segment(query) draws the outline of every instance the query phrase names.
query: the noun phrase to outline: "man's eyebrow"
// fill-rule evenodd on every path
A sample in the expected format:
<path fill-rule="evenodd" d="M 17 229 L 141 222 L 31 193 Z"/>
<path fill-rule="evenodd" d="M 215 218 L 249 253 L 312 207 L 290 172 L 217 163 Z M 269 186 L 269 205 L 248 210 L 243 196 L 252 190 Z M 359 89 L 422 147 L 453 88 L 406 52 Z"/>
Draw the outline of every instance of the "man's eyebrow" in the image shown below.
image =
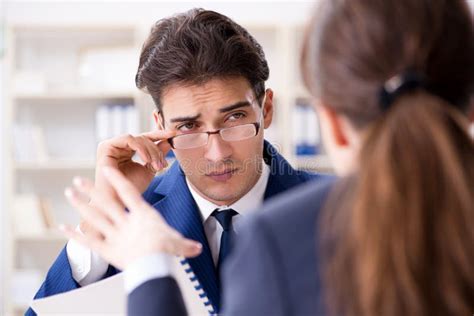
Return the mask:
<path fill-rule="evenodd" d="M 220 109 L 219 110 L 220 113 L 223 113 L 231 111 L 238 108 L 244 107 L 251 106 L 251 103 L 248 101 L 239 101 L 239 102 L 224 107 Z M 196 114 L 198 115 L 190 116 L 178 117 L 170 119 L 170 123 L 183 122 L 191 121 L 195 121 L 202 116 L 200 115 L 202 114 Z"/>
<path fill-rule="evenodd" d="M 248 101 L 241 101 L 234 104 L 226 106 L 220 109 L 219 110 L 220 113 L 223 113 L 231 111 L 238 108 L 243 107 L 251 106 L 251 103 Z"/>
<path fill-rule="evenodd" d="M 183 122 L 192 121 L 196 121 L 200 116 L 201 118 L 201 114 L 199 114 L 192 116 L 178 117 L 170 119 L 170 123 Z"/>

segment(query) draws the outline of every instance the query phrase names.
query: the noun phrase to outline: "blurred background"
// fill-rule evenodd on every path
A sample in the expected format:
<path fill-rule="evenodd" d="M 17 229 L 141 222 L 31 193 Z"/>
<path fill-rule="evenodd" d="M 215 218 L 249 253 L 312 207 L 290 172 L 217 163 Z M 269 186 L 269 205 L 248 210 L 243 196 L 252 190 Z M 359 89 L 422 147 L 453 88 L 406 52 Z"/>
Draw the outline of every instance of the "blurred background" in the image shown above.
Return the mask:
<path fill-rule="evenodd" d="M 294 165 L 310 169 L 331 170 L 320 145 L 318 123 L 309 104 L 308 95 L 303 87 L 298 70 L 299 49 L 302 39 L 304 24 L 314 3 L 306 1 L 277 2 L 273 1 L 220 1 L 210 2 L 148 1 L 144 2 L 90 1 L 21 1 L 9 0 L 0 3 L 0 12 L 1 132 L 1 231 L 1 268 L 0 315 L 21 315 L 41 283 L 47 270 L 65 243 L 65 239 L 55 229 L 59 223 L 78 223 L 78 216 L 67 204 L 62 192 L 74 175 L 93 177 L 96 145 L 101 140 L 126 133 L 135 134 L 153 129 L 152 118 L 153 104 L 150 98 L 135 88 L 134 79 L 141 47 L 151 27 L 158 19 L 197 7 L 215 10 L 228 16 L 248 29 L 264 48 L 271 71 L 268 86 L 275 91 L 276 111 L 273 127 L 268 130 L 267 136 Z"/>
<path fill-rule="evenodd" d="M 10 0 L 0 2 L 0 106 L 1 110 L 0 167 L 0 248 L 0 315 L 21 315 L 41 283 L 48 268 L 65 243 L 65 239 L 55 230 L 59 223 L 78 224 L 78 217 L 65 201 L 63 191 L 75 175 L 93 177 L 96 145 L 101 140 L 126 133 L 135 134 L 153 129 L 152 118 L 153 104 L 150 98 L 135 88 L 134 81 L 141 46 L 154 22 L 161 18 L 197 7 L 215 10 L 230 17 L 248 29 L 264 48 L 270 68 L 270 79 L 267 86 L 275 91 L 276 112 L 273 125 L 267 132 L 267 138 L 298 168 L 332 172 L 320 142 L 318 122 L 311 107 L 308 94 L 302 84 L 298 66 L 299 54 L 305 23 L 314 5 L 311 1 L 216 1 L 212 2 L 150 1 L 26 1 Z"/>

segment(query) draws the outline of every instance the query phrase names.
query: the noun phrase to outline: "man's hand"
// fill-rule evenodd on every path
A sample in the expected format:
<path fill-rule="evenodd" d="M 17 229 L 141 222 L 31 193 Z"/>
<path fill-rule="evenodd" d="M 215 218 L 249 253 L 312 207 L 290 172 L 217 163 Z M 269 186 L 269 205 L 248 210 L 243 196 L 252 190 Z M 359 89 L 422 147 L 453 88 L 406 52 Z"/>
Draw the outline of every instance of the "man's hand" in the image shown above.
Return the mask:
<path fill-rule="evenodd" d="M 156 173 L 166 167 L 167 163 L 165 157 L 167 153 L 171 148 L 170 144 L 165 140 L 175 135 L 175 132 L 158 130 L 135 136 L 127 135 L 114 138 L 102 142 L 98 145 L 95 184 L 98 188 L 103 189 L 110 190 L 110 186 L 104 179 L 102 169 L 105 167 L 110 167 L 118 170 L 137 188 L 139 192 L 144 192 Z M 136 152 L 144 163 L 144 165 L 131 160 Z"/>
<path fill-rule="evenodd" d="M 102 170 L 106 167 L 114 168 L 121 171 L 130 182 L 137 188 L 139 192 L 144 192 L 152 180 L 156 173 L 166 167 L 167 163 L 165 157 L 167 153 L 171 148 L 166 139 L 175 135 L 175 132 L 165 131 L 159 130 L 141 134 L 137 136 L 127 135 L 121 136 L 106 140 L 100 143 L 97 150 L 95 184 L 96 188 L 114 195 L 114 191 L 104 178 Z M 98 236 L 98 232 L 94 231 L 89 223 L 83 219 L 80 224 L 80 229 L 83 233 Z M 136 152 L 144 164 L 141 164 L 132 160 Z M 93 206 L 96 202 L 93 197 L 90 202 Z"/>
<path fill-rule="evenodd" d="M 91 181 L 84 179 L 75 179 L 74 184 L 75 188 L 66 189 L 65 194 L 69 201 L 100 236 L 92 234 L 83 234 L 76 232 L 73 227 L 65 226 L 61 228 L 68 237 L 73 239 L 98 253 L 107 261 L 120 269 L 125 269 L 130 263 L 139 258 L 155 253 L 165 253 L 187 257 L 195 257 L 201 253 L 202 247 L 200 243 L 184 238 L 181 234 L 168 225 L 161 215 L 141 197 L 141 192 L 116 169 L 107 167 L 102 169 L 104 181 L 114 190 L 113 194 L 99 190 L 95 187 Z M 96 201 L 93 206 L 87 202 L 90 197 Z M 129 212 L 124 209 L 123 204 L 128 208 Z"/>

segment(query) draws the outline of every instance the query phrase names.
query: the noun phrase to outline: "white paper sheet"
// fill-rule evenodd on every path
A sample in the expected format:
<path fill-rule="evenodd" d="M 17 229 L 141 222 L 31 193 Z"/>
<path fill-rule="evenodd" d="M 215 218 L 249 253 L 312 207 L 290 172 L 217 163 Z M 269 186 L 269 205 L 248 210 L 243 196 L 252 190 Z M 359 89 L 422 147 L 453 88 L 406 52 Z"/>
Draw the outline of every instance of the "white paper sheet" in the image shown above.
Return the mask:
<path fill-rule="evenodd" d="M 81 316 L 79 315 L 96 316 L 102 315 L 113 316 L 124 316 L 126 313 L 126 295 L 124 289 L 122 273 L 116 275 L 103 280 L 75 290 L 33 301 L 31 306 L 36 313 L 40 316 L 54 315 Z M 203 291 L 197 291 L 193 288 L 199 284 L 197 281 L 193 282 L 189 279 L 195 274 L 184 272 L 191 267 L 187 263 L 183 265 L 179 262 L 183 258 L 176 258 L 175 262 L 173 275 L 179 286 L 189 314 L 198 316 L 205 315 L 209 315 L 211 307 L 207 307 L 203 304 L 207 299 L 198 297 Z"/>

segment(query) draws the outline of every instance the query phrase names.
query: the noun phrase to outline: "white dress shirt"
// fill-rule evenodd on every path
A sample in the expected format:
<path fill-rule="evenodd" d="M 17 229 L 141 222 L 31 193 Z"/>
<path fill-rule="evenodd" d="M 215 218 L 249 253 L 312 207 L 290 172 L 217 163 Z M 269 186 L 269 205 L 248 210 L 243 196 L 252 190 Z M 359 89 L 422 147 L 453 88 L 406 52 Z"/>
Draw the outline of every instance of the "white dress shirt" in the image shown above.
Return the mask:
<path fill-rule="evenodd" d="M 241 215 L 246 215 L 256 211 L 263 202 L 264 196 L 270 173 L 270 169 L 268 165 L 263 162 L 262 174 L 257 182 L 251 190 L 240 199 L 231 205 L 227 206 L 219 206 L 205 199 L 194 190 L 186 179 L 188 187 L 200 211 L 207 240 L 209 244 L 214 263 L 217 264 L 220 246 L 220 240 L 223 229 L 215 217 L 211 216 L 212 212 L 217 209 L 221 210 L 231 208 L 240 214 L 233 217 L 233 224 L 237 235 L 239 230 L 238 226 L 240 221 Z M 103 278 L 108 268 L 108 263 L 104 260 L 96 253 L 72 240 L 69 240 L 66 247 L 66 251 L 71 268 L 74 280 L 83 286 L 93 283 Z M 141 259 L 131 265 L 124 274 L 126 291 L 130 292 L 139 285 L 152 278 L 162 277 L 170 275 L 169 258 L 166 254 L 156 254 Z"/>
<path fill-rule="evenodd" d="M 270 167 L 263 162 L 262 174 L 257 182 L 248 193 L 231 205 L 219 206 L 207 200 L 194 190 L 186 178 L 186 181 L 189 189 L 199 209 L 208 243 L 210 248 L 214 263 L 217 266 L 218 259 L 219 255 L 221 235 L 223 231 L 222 227 L 214 216 L 211 215 L 215 209 L 222 210 L 231 208 L 239 214 L 232 217 L 232 223 L 237 235 L 239 230 L 238 225 L 242 215 L 247 215 L 257 210 L 259 206 L 263 203 L 264 196 L 270 173 Z"/>

